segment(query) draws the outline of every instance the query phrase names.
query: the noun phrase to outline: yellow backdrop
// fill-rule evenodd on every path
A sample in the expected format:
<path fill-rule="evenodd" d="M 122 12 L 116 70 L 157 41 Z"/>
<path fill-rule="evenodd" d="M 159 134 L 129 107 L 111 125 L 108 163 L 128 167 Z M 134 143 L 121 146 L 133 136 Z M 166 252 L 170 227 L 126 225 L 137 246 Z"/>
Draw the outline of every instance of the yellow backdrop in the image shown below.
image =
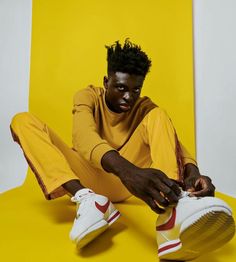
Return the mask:
<path fill-rule="evenodd" d="M 71 129 L 72 117 L 71 112 L 73 95 L 77 90 L 85 87 L 90 83 L 101 87 L 103 77 L 106 73 L 106 50 L 104 46 L 118 40 L 123 42 L 125 38 L 129 37 L 131 41 L 141 45 L 143 49 L 152 59 L 153 65 L 149 74 L 146 79 L 142 95 L 148 95 L 160 106 L 166 109 L 172 119 L 182 141 L 194 156 L 195 151 L 194 138 L 194 113 L 192 39 L 192 0 L 148 0 L 144 1 L 132 0 L 121 0 L 117 1 L 105 0 L 49 0 L 34 0 L 33 5 L 33 22 L 30 91 L 30 111 L 37 115 L 63 137 L 67 143 L 71 145 Z"/>

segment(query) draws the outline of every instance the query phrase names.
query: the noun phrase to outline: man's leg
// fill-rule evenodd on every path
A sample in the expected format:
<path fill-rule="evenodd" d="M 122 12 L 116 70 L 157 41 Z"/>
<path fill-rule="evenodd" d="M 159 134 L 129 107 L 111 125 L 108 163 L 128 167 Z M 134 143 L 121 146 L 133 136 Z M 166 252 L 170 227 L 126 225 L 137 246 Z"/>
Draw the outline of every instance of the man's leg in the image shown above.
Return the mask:
<path fill-rule="evenodd" d="M 26 159 L 29 165 L 36 176 L 39 183 L 47 199 L 57 198 L 55 197 L 61 196 L 68 192 L 60 186 L 71 180 L 78 180 L 78 177 L 74 174 L 64 156 L 57 146 L 54 145 L 50 136 L 49 128 L 40 120 L 30 113 L 24 112 L 26 113 L 20 113 L 14 116 L 11 123 L 11 129 L 14 140 L 19 143 L 24 153 Z"/>
<path fill-rule="evenodd" d="M 159 169 L 163 172 L 170 178 L 176 180 L 182 180 L 183 162 L 183 158 L 179 142 L 174 128 L 169 118 L 165 112 L 161 108 L 156 108 L 149 113 L 147 117 L 146 123 L 147 129 L 147 135 L 146 139 L 150 147 L 150 151 L 152 162 L 151 167 Z"/>
<path fill-rule="evenodd" d="M 159 108 L 155 108 L 148 113 L 141 122 L 129 140 L 124 147 L 120 150 L 120 154 L 128 160 L 134 164 L 142 168 L 147 167 L 151 167 L 159 169 L 166 174 L 169 178 L 177 180 L 179 179 L 179 172 L 182 167 L 181 156 L 182 155 L 178 155 L 178 146 L 182 147 L 178 143 L 177 136 L 170 120 L 163 110 Z M 180 159 L 178 163 L 178 158 Z"/>
<path fill-rule="evenodd" d="M 182 192 L 179 201 L 175 207 L 171 206 L 166 208 L 166 212 L 158 217 L 156 226 L 159 257 L 165 261 L 171 261 L 176 260 L 180 261 L 191 260 L 207 252 L 213 251 L 229 241 L 233 237 L 235 230 L 235 225 L 230 207 L 222 200 L 212 197 L 197 198 L 189 197 L 187 192 Z M 187 161 L 196 164 L 194 160 L 184 151 L 179 142 L 174 128 L 169 118 L 164 111 L 158 108 L 151 111 L 143 121 L 145 126 L 146 134 L 144 132 L 144 139 L 150 148 L 150 154 L 152 161 L 151 167 L 162 170 L 166 175 L 172 179 L 177 180 L 182 182 L 182 175 L 183 167 L 185 163 L 184 158 L 188 158 Z M 207 244 L 202 245 L 203 242 Z"/>
<path fill-rule="evenodd" d="M 43 191 L 47 199 L 52 199 L 63 195 L 67 193 L 67 191 L 72 195 L 84 186 L 92 189 L 95 193 L 106 195 L 113 202 L 121 201 L 129 196 L 130 194 L 117 177 L 104 171 L 94 167 L 87 161 L 80 156 L 76 151 L 71 148 L 48 126 L 32 114 L 26 112 L 17 114 L 12 120 L 11 125 L 11 129 L 14 140 L 20 144 L 29 165 L 36 176 Z"/>
<path fill-rule="evenodd" d="M 63 195 L 68 192 L 73 196 L 72 201 L 77 203 L 77 214 L 70 235 L 72 240 L 77 242 L 78 247 L 82 247 L 102 232 L 118 218 L 120 214 L 106 196 L 99 195 L 94 193 L 90 188 L 94 189 L 109 194 L 113 188 L 112 196 L 114 199 L 126 197 L 126 195 L 119 194 L 115 194 L 114 185 L 108 184 L 113 182 L 112 175 L 98 170 L 90 166 L 88 162 L 81 158 L 77 152 L 67 146 L 48 126 L 33 115 L 29 113 L 19 113 L 13 119 L 11 125 L 11 129 L 14 140 L 19 143 L 32 170 L 35 174 L 44 193 L 47 199 L 52 199 Z M 102 185 L 102 177 L 105 181 L 105 186 Z M 114 184 L 117 185 L 117 179 Z M 117 189 L 119 193 L 119 185 Z"/>
<path fill-rule="evenodd" d="M 172 124 L 165 112 L 159 108 L 155 108 L 147 114 L 139 125 L 136 129 L 134 133 L 125 146 L 120 152 L 122 156 L 126 158 L 133 163 L 142 168 L 146 167 L 150 167 L 159 169 L 165 173 L 169 178 L 176 180 L 180 180 L 181 178 L 180 172 L 183 164 L 180 153 L 181 153 L 180 149 L 177 147 L 181 146 L 178 142 L 177 136 L 174 129 Z M 170 260 L 160 260 L 164 262 Z"/>
<path fill-rule="evenodd" d="M 73 180 L 71 180 L 63 184 L 62 185 L 62 186 L 67 192 L 73 196 L 77 193 L 76 192 L 83 188 L 84 188 L 84 187 L 79 180 L 75 179 Z"/>

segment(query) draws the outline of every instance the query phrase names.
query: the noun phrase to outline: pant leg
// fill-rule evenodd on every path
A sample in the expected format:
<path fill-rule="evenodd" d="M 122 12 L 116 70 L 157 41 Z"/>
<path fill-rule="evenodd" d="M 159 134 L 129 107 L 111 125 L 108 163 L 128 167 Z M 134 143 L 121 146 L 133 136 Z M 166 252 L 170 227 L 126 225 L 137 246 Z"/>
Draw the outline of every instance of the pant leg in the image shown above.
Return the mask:
<path fill-rule="evenodd" d="M 170 119 L 164 110 L 160 108 L 156 108 L 149 113 L 147 120 L 147 137 L 150 147 L 152 163 L 151 167 L 159 169 L 165 173 L 169 178 L 179 181 L 182 181 L 183 169 L 184 165 L 182 149 L 178 140 L 176 132 Z"/>
<path fill-rule="evenodd" d="M 182 150 L 181 145 L 178 140 L 175 130 L 169 118 L 165 112 L 159 108 L 155 108 L 148 113 L 141 122 L 125 146 L 120 150 L 120 154 L 128 160 L 136 165 L 140 167 L 150 167 L 158 169 L 165 173 L 168 177 L 172 179 L 182 181 L 182 176 L 184 161 L 184 156 Z M 196 164 L 196 162 L 188 155 L 188 162 Z"/>
<path fill-rule="evenodd" d="M 67 193 L 61 185 L 73 179 L 79 179 L 82 184 L 86 187 L 88 187 L 95 191 L 96 193 L 106 195 L 112 202 L 120 201 L 130 196 L 130 194 L 117 177 L 94 167 L 84 159 L 75 151 L 66 144 L 62 140 L 52 129 L 32 114 L 25 111 L 14 116 L 11 123 L 11 129 L 14 140 L 21 146 L 27 161 L 30 167 L 34 173 L 41 187 L 46 199 L 52 199 L 63 195 Z"/>
<path fill-rule="evenodd" d="M 63 195 L 67 192 L 60 186 L 64 183 L 70 180 L 74 179 L 78 179 L 72 171 L 60 150 L 52 143 L 48 127 L 40 120 L 30 113 L 24 112 L 25 113 L 20 113 L 14 116 L 10 126 L 12 134 L 14 140 L 19 143 L 24 153 L 26 159 L 30 167 L 34 173 L 42 189 L 44 194 L 47 199 L 55 198 L 59 196 Z"/>

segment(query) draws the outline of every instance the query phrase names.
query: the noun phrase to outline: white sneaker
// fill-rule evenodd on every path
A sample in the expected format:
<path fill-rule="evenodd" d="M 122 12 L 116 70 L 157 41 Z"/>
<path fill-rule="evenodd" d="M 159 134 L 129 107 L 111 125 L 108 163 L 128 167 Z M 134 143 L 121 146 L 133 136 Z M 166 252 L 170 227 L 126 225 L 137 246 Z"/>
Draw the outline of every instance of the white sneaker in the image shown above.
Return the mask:
<path fill-rule="evenodd" d="M 235 230 L 235 223 L 232 216 L 231 208 L 223 201 L 214 197 L 204 197 L 200 198 L 194 197 L 189 197 L 187 192 L 183 192 L 182 196 L 176 206 L 174 207 L 167 208 L 165 213 L 160 215 L 157 219 L 156 226 L 157 235 L 158 253 L 159 259 L 176 260 L 192 260 L 206 253 L 214 250 L 220 247 L 230 240 L 234 236 Z"/>
<path fill-rule="evenodd" d="M 103 232 L 113 223 L 120 217 L 120 213 L 109 200 L 107 197 L 101 195 L 95 194 L 91 189 L 85 188 L 78 191 L 71 199 L 72 202 L 76 202 L 77 206 L 77 212 L 72 229 L 71 228 L 70 236 L 71 240 L 77 244 L 77 248 L 82 248 Z"/>

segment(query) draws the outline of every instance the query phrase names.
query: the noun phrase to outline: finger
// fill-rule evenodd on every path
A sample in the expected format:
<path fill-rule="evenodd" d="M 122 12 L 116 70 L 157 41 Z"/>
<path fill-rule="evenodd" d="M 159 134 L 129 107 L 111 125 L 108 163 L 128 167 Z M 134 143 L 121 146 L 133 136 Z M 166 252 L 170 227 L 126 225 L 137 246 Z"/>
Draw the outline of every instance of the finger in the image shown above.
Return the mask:
<path fill-rule="evenodd" d="M 191 197 L 193 196 L 198 197 L 213 196 L 214 196 L 214 190 L 208 188 L 204 188 L 206 189 L 203 189 L 196 191 L 190 193 L 189 196 Z"/>
<path fill-rule="evenodd" d="M 173 180 L 172 180 L 165 175 L 162 171 L 158 170 L 158 176 L 155 176 L 156 179 L 155 184 L 155 185 L 159 185 L 163 184 L 165 185 L 165 192 L 163 192 L 162 188 L 160 188 L 156 187 L 165 194 L 166 190 L 168 191 L 167 188 L 170 188 L 173 192 L 175 195 L 174 199 L 175 197 L 178 201 L 178 196 L 180 195 L 181 191 L 179 186 L 177 182 Z M 160 179 L 162 183 L 160 184 Z"/>
<path fill-rule="evenodd" d="M 152 198 L 156 204 L 157 205 L 159 206 L 160 205 L 163 207 L 167 207 L 169 205 L 169 201 L 166 199 L 164 195 L 161 195 L 161 193 L 156 191 L 152 191 L 151 194 L 150 194 Z"/>
<path fill-rule="evenodd" d="M 201 176 L 201 180 L 205 182 L 207 190 L 208 190 L 208 195 L 210 196 L 214 196 L 215 192 L 215 187 L 212 183 L 212 180 L 207 176 Z"/>
<path fill-rule="evenodd" d="M 202 177 L 198 179 L 195 184 L 195 188 L 194 192 L 191 193 L 190 196 L 202 197 L 207 196 L 214 196 L 214 194 L 215 188 L 213 184 L 211 184 L 211 180 L 206 177 Z"/>
<path fill-rule="evenodd" d="M 194 189 L 196 188 L 192 187 L 185 190 L 188 192 L 194 192 L 196 190 Z"/>
<path fill-rule="evenodd" d="M 193 196 L 198 197 L 202 197 L 209 196 L 209 194 L 208 190 L 204 189 L 198 191 L 192 192 L 188 195 L 191 197 L 195 197 Z"/>
<path fill-rule="evenodd" d="M 156 203 L 151 197 L 145 200 L 145 202 L 149 205 L 152 210 L 158 214 L 161 214 L 165 212 L 165 210 L 160 207 L 159 207 L 158 203 Z"/>
<path fill-rule="evenodd" d="M 174 191 L 177 196 L 179 196 L 181 194 L 181 190 L 179 185 L 177 184 L 179 183 L 174 182 L 176 181 L 170 180 L 172 184 L 173 185 L 170 184 L 171 189 Z"/>
<path fill-rule="evenodd" d="M 193 192 L 190 193 L 189 196 L 194 196 L 199 197 L 204 196 L 206 195 L 207 187 L 206 183 L 200 178 L 198 179 L 197 179 L 195 183 Z"/>
<path fill-rule="evenodd" d="M 176 196 L 179 196 L 181 192 L 180 187 L 176 181 L 172 180 L 167 177 L 168 178 L 164 178 L 163 183 L 164 181 L 165 185 L 172 189 L 172 190 Z"/>
<path fill-rule="evenodd" d="M 179 198 L 177 194 L 176 196 L 176 193 L 169 187 L 163 184 L 163 185 L 160 186 L 160 190 L 161 192 L 164 196 L 169 202 L 170 204 L 174 204 L 177 203 Z"/>

